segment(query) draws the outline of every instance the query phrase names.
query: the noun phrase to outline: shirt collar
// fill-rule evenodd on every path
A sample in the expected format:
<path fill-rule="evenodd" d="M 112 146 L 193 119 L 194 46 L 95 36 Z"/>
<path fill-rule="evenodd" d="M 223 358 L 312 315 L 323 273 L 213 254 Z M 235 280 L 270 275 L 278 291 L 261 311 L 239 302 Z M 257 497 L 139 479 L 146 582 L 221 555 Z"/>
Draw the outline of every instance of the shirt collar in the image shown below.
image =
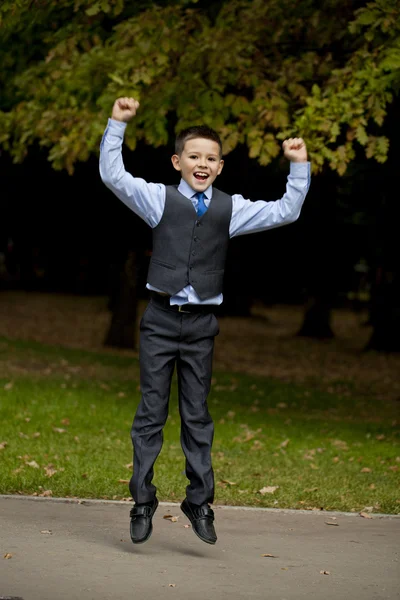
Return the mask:
<path fill-rule="evenodd" d="M 187 182 L 183 179 L 182 178 L 178 187 L 178 191 L 182 194 L 189 199 L 191 199 L 197 192 L 191 188 Z M 211 199 L 212 195 L 212 185 L 210 185 L 204 192 L 206 199 Z"/>

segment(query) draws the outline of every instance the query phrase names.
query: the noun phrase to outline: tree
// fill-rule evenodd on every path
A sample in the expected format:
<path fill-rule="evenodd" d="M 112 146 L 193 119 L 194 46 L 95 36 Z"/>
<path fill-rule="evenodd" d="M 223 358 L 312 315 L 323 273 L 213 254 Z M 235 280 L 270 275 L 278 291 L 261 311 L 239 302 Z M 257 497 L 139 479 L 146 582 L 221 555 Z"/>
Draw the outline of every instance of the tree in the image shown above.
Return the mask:
<path fill-rule="evenodd" d="M 249 156 L 266 166 L 280 154 L 280 140 L 292 134 L 306 138 L 314 174 L 331 170 L 342 176 L 361 148 L 366 158 L 384 163 L 389 153 L 389 137 L 381 134 L 388 107 L 400 90 L 400 9 L 396 0 L 355 1 L 347 0 L 306 0 L 298 4 L 285 0 L 238 0 L 199 3 L 184 1 L 130 3 L 123 0 L 67 0 L 48 2 L 20 0 L 16 2 L 6 1 L 0 8 L 0 57 L 3 67 L 0 77 L 0 146 L 17 161 L 23 161 L 32 146 L 38 143 L 48 152 L 48 158 L 55 169 L 65 169 L 73 175 L 75 164 L 98 152 L 99 142 L 115 96 L 132 95 L 141 101 L 141 111 L 126 134 L 126 144 L 132 151 L 139 139 L 155 147 L 164 145 L 180 129 L 196 121 L 206 123 L 218 130 L 223 140 L 225 154 L 242 144 L 248 147 Z"/>

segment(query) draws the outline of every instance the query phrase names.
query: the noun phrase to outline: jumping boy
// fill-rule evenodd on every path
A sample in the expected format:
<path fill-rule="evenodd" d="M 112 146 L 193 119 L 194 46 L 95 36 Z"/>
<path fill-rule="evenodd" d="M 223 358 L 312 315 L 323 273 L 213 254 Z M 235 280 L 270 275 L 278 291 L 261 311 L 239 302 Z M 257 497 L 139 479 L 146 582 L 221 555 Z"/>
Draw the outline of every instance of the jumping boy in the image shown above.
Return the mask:
<path fill-rule="evenodd" d="M 209 505 L 214 500 L 214 477 L 211 460 L 214 426 L 207 407 L 207 398 L 210 389 L 214 340 L 219 330 L 214 308 L 221 303 L 225 260 L 229 239 L 235 236 L 262 231 L 294 222 L 299 216 L 310 182 L 310 166 L 304 141 L 300 137 L 283 141 L 283 151 L 290 164 L 285 195 L 279 200 L 270 202 L 245 200 L 241 195 L 229 195 L 214 188 L 213 184 L 223 167 L 221 140 L 215 131 L 206 126 L 191 127 L 177 134 L 172 165 L 181 175 L 179 186 L 148 183 L 125 172 L 122 156 L 122 147 L 126 125 L 135 115 L 140 103 L 133 98 L 123 97 L 116 100 L 101 143 L 100 156 L 100 173 L 102 181 L 113 193 L 153 229 L 153 248 L 147 280 L 150 298 L 140 324 L 140 370 L 141 400 L 134 418 L 131 433 L 134 458 L 133 474 L 129 486 L 135 504 L 131 510 L 130 530 L 132 542 L 138 544 L 148 540 L 152 532 L 152 518 L 157 507 L 156 487 L 152 484 L 154 464 L 163 444 L 163 428 L 167 419 L 171 381 L 175 365 L 177 370 L 181 424 L 181 444 L 186 460 L 186 475 L 189 481 L 181 508 L 191 522 L 195 533 L 206 543 L 215 544 L 214 513 Z"/>

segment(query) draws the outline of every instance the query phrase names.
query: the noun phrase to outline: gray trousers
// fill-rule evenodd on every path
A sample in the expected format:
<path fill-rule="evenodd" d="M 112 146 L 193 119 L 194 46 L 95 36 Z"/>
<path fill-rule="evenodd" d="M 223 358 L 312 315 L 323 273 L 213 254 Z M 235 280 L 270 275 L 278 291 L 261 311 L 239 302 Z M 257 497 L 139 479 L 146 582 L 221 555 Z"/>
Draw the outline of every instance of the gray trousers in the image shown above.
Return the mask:
<path fill-rule="evenodd" d="M 178 381 L 179 407 L 181 422 L 181 444 L 186 460 L 186 475 L 190 483 L 185 490 L 188 501 L 197 504 L 212 503 L 214 496 L 214 476 L 211 461 L 211 450 L 214 433 L 214 425 L 208 410 L 207 401 L 211 383 L 214 338 L 219 332 L 218 320 L 213 313 L 184 313 L 161 307 L 151 299 L 140 322 L 140 344 L 139 349 L 140 367 L 141 399 L 133 421 L 131 432 L 134 460 L 133 473 L 129 486 L 134 501 L 140 503 L 152 501 L 156 493 L 156 488 L 152 482 L 154 474 L 153 468 L 163 443 L 163 428 L 167 419 L 172 375 L 176 365 Z"/>

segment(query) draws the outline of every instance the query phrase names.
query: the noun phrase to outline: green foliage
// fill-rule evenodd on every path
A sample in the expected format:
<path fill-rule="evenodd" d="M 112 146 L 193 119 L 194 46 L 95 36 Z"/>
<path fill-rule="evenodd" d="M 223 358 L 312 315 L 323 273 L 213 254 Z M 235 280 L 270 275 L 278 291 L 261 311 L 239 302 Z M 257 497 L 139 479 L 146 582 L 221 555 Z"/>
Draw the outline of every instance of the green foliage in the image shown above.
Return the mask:
<path fill-rule="evenodd" d="M 0 145 L 18 161 L 23 161 L 30 147 L 36 142 L 48 149 L 48 156 L 54 168 L 73 172 L 75 164 L 96 153 L 115 98 L 124 95 L 135 96 L 142 103 L 137 116 L 127 130 L 126 143 L 132 150 L 139 138 L 154 146 L 166 145 L 173 123 L 176 131 L 196 122 L 207 123 L 221 132 L 225 154 L 240 144 L 246 144 L 251 156 L 265 166 L 280 153 L 280 140 L 290 136 L 303 136 L 306 140 L 315 172 L 326 165 L 342 174 L 355 155 L 357 145 L 364 146 L 367 157 L 382 162 L 387 158 L 389 142 L 380 135 L 385 119 L 387 106 L 398 92 L 400 83 L 400 11 L 395 0 L 376 0 L 353 12 L 350 2 L 335 0 L 292 2 L 285 0 L 235 0 L 201 4 L 184 0 L 152 2 L 145 0 L 133 3 L 122 0 L 61 0 L 49 2 L 21 0 L 16 2 L 4 1 L 0 8 L 0 58 L 3 68 L 0 74 Z"/>

